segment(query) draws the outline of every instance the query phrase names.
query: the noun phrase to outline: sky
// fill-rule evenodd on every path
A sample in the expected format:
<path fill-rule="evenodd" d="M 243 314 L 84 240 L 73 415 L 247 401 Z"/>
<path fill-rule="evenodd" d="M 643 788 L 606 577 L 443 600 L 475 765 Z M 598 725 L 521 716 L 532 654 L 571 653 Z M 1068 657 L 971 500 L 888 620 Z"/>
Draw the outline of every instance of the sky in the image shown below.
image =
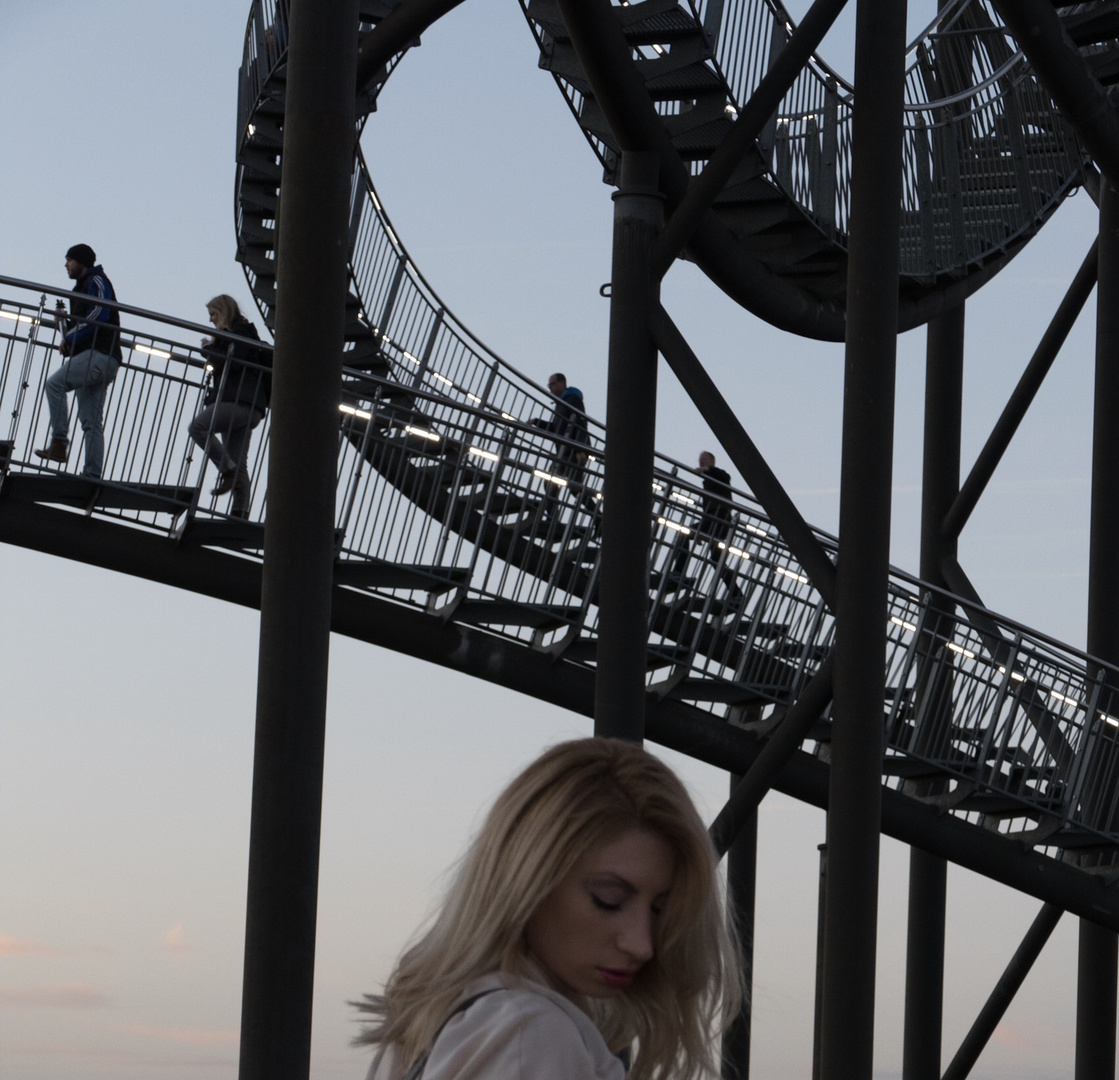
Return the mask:
<path fill-rule="evenodd" d="M 258 613 L 11 546 L 0 546 L 0 1075 L 26 1080 L 231 1078 L 236 1076 Z M 123 301 L 202 322 L 207 298 L 226 291 L 253 308 L 234 253 L 233 196 L 236 78 L 247 11 L 229 0 L 0 3 L 0 274 L 66 286 L 62 255 L 76 241 L 92 244 Z M 368 164 L 399 236 L 446 307 L 502 358 L 537 379 L 563 369 L 597 416 L 605 414 L 607 302 L 598 296 L 610 268 L 611 190 L 548 74 L 538 69 L 534 41 L 514 0 L 471 0 L 427 33 L 389 81 L 362 141 Z M 331 645 L 312 1075 L 327 1080 L 361 1077 L 367 1058 L 347 1045 L 356 1028 L 347 1001 L 379 985 L 496 791 L 546 744 L 590 732 L 584 717 L 337 635 Z M 1084 643 L 1094 302 L 1092 298 L 960 542 L 961 560 L 987 605 L 1077 647 Z M 666 277 L 663 301 L 810 522 L 836 529 L 843 347 L 782 334 L 732 304 L 687 264 Z M 810 1068 L 818 852 L 826 828 L 822 812 L 772 793 L 761 806 L 752 1069 L 759 1078 L 803 1078 Z M 1083 192 L 1068 201 L 1032 244 L 968 304 L 963 459 L 970 465 L 1096 233 L 1097 211 Z M 948 1060 L 1040 905 L 966 871 L 950 868 L 944 1062 Z M 972 1076 L 1048 1080 L 1072 1073 L 1076 925 L 1065 917 Z M 917 570 L 924 330 L 899 338 L 892 561 Z M 882 840 L 876 1076 L 900 1076 L 907 851 Z M 659 377 L 658 449 L 684 461 L 718 446 L 663 364 Z M 726 774 L 668 753 L 710 819 L 726 794 Z M 850 73 L 850 11 L 822 52 L 841 72 Z M 911 28 L 928 21 L 930 5 L 910 4 Z"/>

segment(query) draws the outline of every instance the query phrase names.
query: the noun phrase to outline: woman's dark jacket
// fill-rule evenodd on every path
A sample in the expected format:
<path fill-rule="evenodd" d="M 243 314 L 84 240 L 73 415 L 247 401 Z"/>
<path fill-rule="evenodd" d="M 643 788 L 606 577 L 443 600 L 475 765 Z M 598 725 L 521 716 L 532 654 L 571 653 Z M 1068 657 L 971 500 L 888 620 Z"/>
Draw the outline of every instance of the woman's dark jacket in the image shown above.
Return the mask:
<path fill-rule="evenodd" d="M 268 347 L 254 347 L 242 342 L 228 341 L 218 338 L 211 345 L 203 347 L 202 351 L 212 369 L 212 381 L 205 398 L 205 405 L 211 405 L 219 402 L 235 402 L 265 412 L 270 401 L 272 352 Z M 259 335 L 254 325 L 242 316 L 229 329 L 229 333 L 259 341 Z"/>

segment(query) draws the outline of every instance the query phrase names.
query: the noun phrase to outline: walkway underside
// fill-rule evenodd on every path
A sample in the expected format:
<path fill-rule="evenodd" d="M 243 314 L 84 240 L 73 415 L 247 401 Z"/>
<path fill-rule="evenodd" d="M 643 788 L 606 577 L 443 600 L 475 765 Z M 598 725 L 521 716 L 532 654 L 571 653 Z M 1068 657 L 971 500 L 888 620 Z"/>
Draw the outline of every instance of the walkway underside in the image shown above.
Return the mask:
<path fill-rule="evenodd" d="M 593 710 L 593 672 L 517 645 L 476 628 L 454 624 L 339 585 L 334 590 L 333 628 L 335 632 L 492 682 L 589 717 Z M 252 608 L 260 608 L 260 565 L 212 548 L 190 545 L 59 509 L 4 500 L 0 505 L 0 541 L 142 578 Z M 955 818 L 897 791 L 885 790 L 882 832 L 902 842 L 915 845 L 1017 890 L 1119 931 L 1119 892 L 1099 877 Z M 734 773 L 746 774 L 766 742 L 755 733 L 737 728 L 689 706 L 649 694 L 646 732 L 652 741 Z M 826 810 L 829 767 L 816 756 L 798 751 L 777 776 L 774 789 Z"/>

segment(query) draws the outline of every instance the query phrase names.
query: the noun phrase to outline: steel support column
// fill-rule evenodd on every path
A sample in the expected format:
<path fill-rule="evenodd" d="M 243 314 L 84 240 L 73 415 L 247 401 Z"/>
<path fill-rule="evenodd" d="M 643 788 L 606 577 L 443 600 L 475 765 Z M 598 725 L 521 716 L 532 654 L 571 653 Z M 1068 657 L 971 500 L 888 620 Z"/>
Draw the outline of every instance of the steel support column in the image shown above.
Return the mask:
<path fill-rule="evenodd" d="M 906 6 L 887 0 L 859 0 L 856 18 L 855 83 L 860 88 L 855 99 L 852 140 L 853 161 L 840 501 L 832 751 L 827 832 L 828 858 L 821 1059 L 822 1080 L 869 1080 L 872 1074 L 883 727 L 885 620 L 888 578 L 898 291 L 902 121 Z"/>
<path fill-rule="evenodd" d="M 757 815 L 756 810 L 741 827 L 727 852 L 727 883 L 729 912 L 738 933 L 746 999 L 742 1010 L 724 1036 L 722 1046 L 722 1080 L 749 1080 L 752 1004 L 751 999 L 756 880 L 757 838 Z M 730 786 L 731 794 L 742 778 L 732 773 Z"/>
<path fill-rule="evenodd" d="M 910 863 L 902 1080 L 939 1080 L 942 1035 L 945 932 L 947 861 L 918 848 L 911 848 Z"/>
<path fill-rule="evenodd" d="M 650 327 L 651 315 L 659 304 L 659 286 L 649 271 L 649 251 L 663 221 L 663 200 L 658 187 L 659 157 L 652 153 L 625 152 L 622 157 L 620 186 L 615 196 L 603 500 L 602 549 L 599 583 L 599 624 L 595 700 L 595 734 L 641 741 L 644 733 L 645 686 L 649 596 L 648 579 L 655 429 L 657 354 Z"/>
<path fill-rule="evenodd" d="M 358 0 L 318 6 L 310 0 L 291 0 L 279 235 L 283 236 L 278 272 L 267 521 L 261 591 L 261 618 L 239 1080 L 304 1080 L 309 1074 L 323 756 L 332 586 L 338 418 L 347 276 L 346 259 L 350 187 L 355 135 L 355 83 Z"/>
<path fill-rule="evenodd" d="M 1095 371 L 1089 567 L 1087 652 L 1109 663 L 1119 662 L 1119 562 L 1114 558 L 1119 542 L 1119 432 L 1114 421 L 1119 409 L 1119 192 L 1111 176 L 1101 177 L 1098 259 L 1096 364 Z M 1082 920 L 1080 924 L 1075 1080 L 1114 1080 L 1115 1070 L 1118 936 L 1093 922 Z"/>
<path fill-rule="evenodd" d="M 921 536 L 921 578 L 935 585 L 946 586 L 941 569 L 946 556 L 956 559 L 956 537 L 944 534 L 941 525 L 959 490 L 964 346 L 964 308 L 962 304 L 929 323 L 927 342 Z M 944 859 L 918 848 L 911 848 L 910 867 L 903 1061 L 903 1080 L 939 1080 L 941 1057 L 947 865 Z"/>

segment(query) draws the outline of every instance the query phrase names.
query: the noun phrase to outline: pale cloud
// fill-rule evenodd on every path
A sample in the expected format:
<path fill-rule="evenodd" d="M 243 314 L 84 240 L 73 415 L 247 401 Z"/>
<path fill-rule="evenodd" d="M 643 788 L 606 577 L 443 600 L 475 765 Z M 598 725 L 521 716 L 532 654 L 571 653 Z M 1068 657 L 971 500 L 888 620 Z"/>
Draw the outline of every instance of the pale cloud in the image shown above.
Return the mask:
<path fill-rule="evenodd" d="M 69 983 L 43 986 L 0 988 L 0 1005 L 11 1007 L 61 1009 L 93 1009 L 109 1007 L 110 996 L 100 988 L 85 983 Z"/>
<path fill-rule="evenodd" d="M 0 958 L 21 956 L 34 957 L 48 957 L 53 958 L 73 956 L 86 956 L 105 957 L 114 955 L 111 949 L 98 946 L 91 946 L 78 949 L 65 949 L 39 942 L 18 939 L 10 935 L 0 934 Z"/>
<path fill-rule="evenodd" d="M 197 947 L 186 940 L 184 923 L 180 921 L 166 931 L 162 939 L 164 951 L 169 956 L 180 958 L 197 951 Z"/>
<path fill-rule="evenodd" d="M 21 940 L 6 934 L 0 934 L 0 957 L 25 956 L 56 956 L 61 955 L 61 950 L 41 943 Z"/>
<path fill-rule="evenodd" d="M 171 1026 L 152 1026 L 140 1024 L 129 1024 L 123 1026 L 122 1030 L 128 1033 L 163 1042 L 204 1046 L 229 1046 L 234 1047 L 239 1044 L 239 1032 L 235 1030 L 217 1029 L 200 1029 Z"/>
<path fill-rule="evenodd" d="M 1049 1049 L 1069 1049 L 1075 1047 L 1075 1038 L 1072 1030 L 1034 1022 L 1027 1024 L 1016 1024 L 1003 1022 L 996 1027 L 991 1037 L 992 1042 L 1011 1050 L 1033 1051 Z"/>

